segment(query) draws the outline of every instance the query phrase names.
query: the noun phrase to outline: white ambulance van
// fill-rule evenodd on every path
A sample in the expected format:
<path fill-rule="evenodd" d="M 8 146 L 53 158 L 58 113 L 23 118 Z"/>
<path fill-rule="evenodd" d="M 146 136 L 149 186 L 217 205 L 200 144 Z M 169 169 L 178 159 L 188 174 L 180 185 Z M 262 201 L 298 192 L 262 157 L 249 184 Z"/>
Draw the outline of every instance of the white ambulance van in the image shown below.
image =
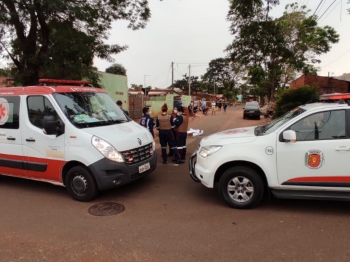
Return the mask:
<path fill-rule="evenodd" d="M 204 137 L 201 141 L 197 151 L 190 158 L 190 175 L 196 181 L 209 188 L 217 187 L 222 198 L 229 206 L 236 208 L 251 208 L 258 204 L 266 192 L 278 198 L 350 200 L 350 106 L 343 101 L 350 99 L 350 94 L 323 95 L 323 100 L 341 100 L 336 102 L 313 103 L 300 106 L 282 116 L 263 126 L 247 127 L 228 130 Z"/>
<path fill-rule="evenodd" d="M 94 198 L 99 191 L 112 189 L 145 176 L 156 169 L 157 159 L 153 137 L 146 129 L 128 118 L 103 89 L 89 87 L 87 81 L 81 81 L 42 79 L 39 86 L 0 88 L 0 174 L 48 182 L 66 187 L 68 192 L 76 201 L 88 201 Z"/>

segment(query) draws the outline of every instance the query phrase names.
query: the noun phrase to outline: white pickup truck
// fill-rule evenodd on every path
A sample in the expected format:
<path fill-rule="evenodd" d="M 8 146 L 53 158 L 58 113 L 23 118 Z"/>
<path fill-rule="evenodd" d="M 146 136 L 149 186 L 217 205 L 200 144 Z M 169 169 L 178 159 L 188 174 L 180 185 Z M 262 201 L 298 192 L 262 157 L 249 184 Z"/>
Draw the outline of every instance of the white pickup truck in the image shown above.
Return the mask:
<path fill-rule="evenodd" d="M 189 161 L 191 178 L 209 188 L 217 187 L 222 198 L 229 206 L 242 209 L 254 207 L 260 202 L 264 194 L 269 193 L 278 198 L 319 199 L 350 200 L 350 106 L 341 101 L 336 103 L 319 103 L 307 104 L 294 109 L 272 122 L 262 126 L 240 128 L 223 131 L 203 138 L 196 152 L 191 156 Z"/>

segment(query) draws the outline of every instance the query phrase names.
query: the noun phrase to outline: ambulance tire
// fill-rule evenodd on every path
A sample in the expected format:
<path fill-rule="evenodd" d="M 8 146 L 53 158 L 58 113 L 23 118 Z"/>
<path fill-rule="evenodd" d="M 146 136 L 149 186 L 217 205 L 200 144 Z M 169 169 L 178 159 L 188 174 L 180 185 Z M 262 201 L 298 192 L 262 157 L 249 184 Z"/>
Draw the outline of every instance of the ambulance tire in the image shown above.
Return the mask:
<path fill-rule="evenodd" d="M 248 167 L 242 166 L 238 166 L 227 169 L 223 174 L 220 179 L 218 187 L 219 193 L 222 199 L 231 207 L 239 209 L 248 209 L 253 207 L 257 205 L 261 200 L 263 196 L 264 192 L 264 185 L 262 180 L 258 173 L 254 170 Z"/>
<path fill-rule="evenodd" d="M 93 199 L 98 193 L 98 191 L 96 183 L 90 172 L 86 167 L 82 166 L 76 166 L 72 168 L 67 172 L 66 181 L 66 187 L 68 192 L 71 196 L 75 200 L 83 202 L 87 202 Z"/>

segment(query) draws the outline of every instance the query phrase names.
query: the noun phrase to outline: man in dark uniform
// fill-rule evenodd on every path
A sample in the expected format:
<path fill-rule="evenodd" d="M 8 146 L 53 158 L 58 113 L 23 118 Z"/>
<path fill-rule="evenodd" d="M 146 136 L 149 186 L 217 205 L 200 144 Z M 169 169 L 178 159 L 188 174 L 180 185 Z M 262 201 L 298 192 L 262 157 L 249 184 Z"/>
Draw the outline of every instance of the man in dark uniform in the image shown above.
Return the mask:
<path fill-rule="evenodd" d="M 153 129 L 155 125 L 153 118 L 150 117 L 151 113 L 151 112 L 150 108 L 146 107 L 144 107 L 143 110 L 143 115 L 140 120 L 140 125 L 148 129 L 152 135 L 154 139 L 154 134 Z"/>
<path fill-rule="evenodd" d="M 178 107 L 177 110 L 178 110 L 176 118 L 174 118 L 173 123 L 175 126 L 175 139 L 178 151 L 180 155 L 182 160 L 185 160 L 186 156 L 186 143 L 188 124 L 189 120 L 188 116 L 184 113 L 184 108 L 182 107 Z"/>
<path fill-rule="evenodd" d="M 180 156 L 176 147 L 174 136 L 172 131 L 172 127 L 170 117 L 171 116 L 167 114 L 168 108 L 166 103 L 162 107 L 162 114 L 157 117 L 156 123 L 156 127 L 159 131 L 159 138 L 161 146 L 162 156 L 163 160 L 163 164 L 167 164 L 167 159 L 166 148 L 168 143 L 175 157 L 174 162 L 178 164 L 180 164 L 184 163 L 184 161 L 180 159 Z"/>

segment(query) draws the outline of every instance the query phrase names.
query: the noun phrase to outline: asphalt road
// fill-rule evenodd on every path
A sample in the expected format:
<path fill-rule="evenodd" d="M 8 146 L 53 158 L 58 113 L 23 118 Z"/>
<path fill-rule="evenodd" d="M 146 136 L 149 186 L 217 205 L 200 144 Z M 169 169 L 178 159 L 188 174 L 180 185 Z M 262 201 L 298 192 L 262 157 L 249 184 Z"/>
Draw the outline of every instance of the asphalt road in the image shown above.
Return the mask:
<path fill-rule="evenodd" d="M 237 261 L 350 261 L 349 240 L 350 225 L 349 220 L 350 214 L 349 203 L 343 202 L 288 200 L 264 200 L 257 208 L 250 210 L 238 210 L 229 208 L 220 198 L 218 192 L 192 181 L 188 173 L 188 165 L 163 165 L 159 156 L 157 170 L 142 180 L 115 190 L 102 193 L 94 201 L 87 203 L 76 202 L 69 197 L 64 188 L 43 183 L 0 176 L 0 261 Z M 196 119 L 190 123 L 190 127 L 204 130 L 204 136 L 223 129 L 252 125 L 264 124 L 266 120 L 242 120 L 242 108 L 229 106 L 227 114 L 221 112 Z M 125 206 L 125 210 L 117 215 L 101 217 L 92 216 L 88 211 L 92 205 L 105 202 L 116 202 Z M 188 156 L 196 149 L 201 137 L 188 138 Z"/>

